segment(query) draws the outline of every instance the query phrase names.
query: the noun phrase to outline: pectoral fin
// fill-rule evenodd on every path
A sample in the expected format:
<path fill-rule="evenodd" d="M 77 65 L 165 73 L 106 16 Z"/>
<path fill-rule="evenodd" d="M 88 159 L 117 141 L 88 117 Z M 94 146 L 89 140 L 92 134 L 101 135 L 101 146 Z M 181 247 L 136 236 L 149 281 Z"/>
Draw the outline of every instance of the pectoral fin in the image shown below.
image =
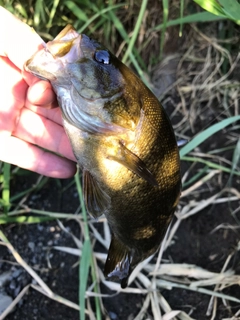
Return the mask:
<path fill-rule="evenodd" d="M 103 214 L 105 209 L 109 206 L 110 202 L 110 198 L 101 188 L 98 183 L 87 170 L 83 170 L 83 192 L 86 208 L 89 214 L 95 218 L 97 219 L 97 218 Z"/>
<path fill-rule="evenodd" d="M 109 279 L 116 280 L 121 280 L 121 287 L 126 289 L 127 285 L 128 279 L 131 273 L 131 261 L 132 259 L 130 251 L 119 241 L 116 239 L 114 235 L 113 234 L 112 239 L 108 253 L 108 256 L 105 264 L 104 273 L 105 277 Z"/>
<path fill-rule="evenodd" d="M 126 147 L 124 145 L 121 141 L 119 141 L 120 147 L 120 155 L 118 156 L 108 156 L 108 160 L 109 159 L 116 161 L 126 167 L 145 180 L 151 184 L 151 185 L 158 186 L 158 182 L 157 181 L 153 175 L 148 169 L 143 161 L 136 155 Z"/>

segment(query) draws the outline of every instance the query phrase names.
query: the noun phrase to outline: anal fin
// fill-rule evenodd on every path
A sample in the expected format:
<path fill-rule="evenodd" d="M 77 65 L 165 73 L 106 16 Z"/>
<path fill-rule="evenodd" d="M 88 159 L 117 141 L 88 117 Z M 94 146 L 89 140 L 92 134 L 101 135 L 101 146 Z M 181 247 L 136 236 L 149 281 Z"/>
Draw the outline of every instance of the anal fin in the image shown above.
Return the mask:
<path fill-rule="evenodd" d="M 86 208 L 89 214 L 95 218 L 97 219 L 99 217 L 105 212 L 103 212 L 110 204 L 111 199 L 110 198 L 101 188 L 99 184 L 87 170 L 83 170 L 83 192 Z"/>
<path fill-rule="evenodd" d="M 122 153 L 118 156 L 108 156 L 108 159 L 113 160 L 121 164 L 145 180 L 150 184 L 156 186 L 158 186 L 158 182 L 154 176 L 147 167 L 145 163 L 135 154 L 131 151 L 120 141 L 119 140 L 120 149 L 120 153 Z"/>
<path fill-rule="evenodd" d="M 114 235 L 112 235 L 112 238 L 110 246 L 108 252 L 108 256 L 105 265 L 104 270 L 104 274 L 107 279 L 117 280 L 121 280 L 121 285 L 122 289 L 127 287 L 128 279 L 132 271 L 131 267 L 131 263 L 132 257 L 130 252 L 129 249 L 124 246 L 120 241 L 116 239 Z"/>

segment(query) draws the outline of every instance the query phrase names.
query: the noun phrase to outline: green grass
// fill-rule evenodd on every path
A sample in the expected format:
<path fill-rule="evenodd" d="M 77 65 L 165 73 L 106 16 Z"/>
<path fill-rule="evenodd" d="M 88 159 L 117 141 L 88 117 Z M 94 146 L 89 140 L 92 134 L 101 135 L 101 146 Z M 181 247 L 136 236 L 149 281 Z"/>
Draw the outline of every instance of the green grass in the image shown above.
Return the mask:
<path fill-rule="evenodd" d="M 232 1 L 224 0 L 194 0 L 194 1 L 207 11 L 215 15 L 220 17 L 229 19 L 234 21 L 235 23 L 240 24 L 240 5 L 238 1 L 236 0 L 230 0 Z"/>
<path fill-rule="evenodd" d="M 88 282 L 90 270 L 91 267 L 91 277 L 92 275 L 91 283 L 95 283 L 94 287 L 94 291 L 96 294 L 100 294 L 97 280 L 96 269 L 95 267 L 93 253 L 92 249 L 88 223 L 88 217 L 85 206 L 84 202 L 82 189 L 79 174 L 78 172 L 75 176 L 75 180 L 80 202 L 82 210 L 83 222 L 84 240 L 82 250 L 81 258 L 79 266 L 79 279 L 81 279 L 79 288 L 80 306 L 80 320 L 85 320 L 85 293 L 87 289 Z M 96 316 L 97 320 L 102 319 L 101 315 L 101 311 L 99 298 L 95 295 L 95 304 Z"/>
<path fill-rule="evenodd" d="M 2 183 L 2 197 L 0 202 L 2 209 L 3 207 L 3 212 L 5 215 L 7 214 L 10 207 L 10 182 L 11 176 L 10 171 L 11 165 L 7 163 L 3 163 L 2 166 L 3 167 L 2 174 L 0 179 Z"/>
<path fill-rule="evenodd" d="M 180 157 L 182 158 L 187 154 L 197 147 L 203 142 L 205 141 L 210 137 L 221 130 L 222 130 L 227 126 L 239 120 L 240 120 L 240 116 L 234 116 L 236 117 L 231 117 L 224 120 L 216 124 L 211 126 L 197 135 L 187 144 L 180 150 Z"/>

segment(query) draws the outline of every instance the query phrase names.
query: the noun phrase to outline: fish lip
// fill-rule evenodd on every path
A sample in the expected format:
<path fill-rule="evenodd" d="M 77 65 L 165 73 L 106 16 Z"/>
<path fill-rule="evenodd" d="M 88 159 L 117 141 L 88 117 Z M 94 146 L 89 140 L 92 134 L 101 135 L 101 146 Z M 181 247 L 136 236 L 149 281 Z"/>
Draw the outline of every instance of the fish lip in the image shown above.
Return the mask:
<path fill-rule="evenodd" d="M 28 66 L 32 60 L 32 58 L 31 58 L 26 61 L 25 62 L 23 68 L 24 66 L 24 70 L 28 71 L 26 72 L 31 72 L 32 73 L 30 69 L 29 70 Z"/>
<path fill-rule="evenodd" d="M 59 58 L 63 60 L 64 61 L 65 59 L 67 63 L 75 62 L 80 58 L 84 57 L 81 47 L 82 34 L 78 33 L 72 25 L 68 24 L 53 40 L 46 43 L 45 49 L 44 49 L 46 53 L 50 53 L 54 59 Z"/>
<path fill-rule="evenodd" d="M 67 33 L 61 38 L 57 38 L 57 40 L 49 41 L 46 45 L 46 46 L 43 50 L 47 53 L 51 55 L 53 59 L 57 59 L 61 60 L 63 64 L 68 63 L 74 63 L 83 58 L 84 58 L 84 53 L 81 47 L 82 38 L 82 34 L 77 33 L 75 30 L 70 30 L 68 35 L 68 33 Z"/>
<path fill-rule="evenodd" d="M 73 39 L 79 36 L 80 35 L 75 29 L 72 25 L 68 24 L 54 39 L 53 41 L 62 40 L 68 40 Z"/>
<path fill-rule="evenodd" d="M 28 67 L 31 63 L 33 59 L 33 57 L 32 57 L 25 62 L 23 67 L 25 71 L 26 71 L 39 78 L 39 75 L 35 72 L 33 71 Z M 45 78 L 44 79 L 45 81 Z"/>
<path fill-rule="evenodd" d="M 36 57 L 41 57 L 42 53 L 48 52 L 46 48 L 44 48 L 34 54 L 33 56 L 24 63 L 23 68 L 25 71 L 31 74 L 41 80 L 48 81 L 54 81 L 56 78 L 53 74 L 49 73 L 48 76 L 43 76 L 40 71 L 38 71 L 37 65 L 33 63 Z"/>

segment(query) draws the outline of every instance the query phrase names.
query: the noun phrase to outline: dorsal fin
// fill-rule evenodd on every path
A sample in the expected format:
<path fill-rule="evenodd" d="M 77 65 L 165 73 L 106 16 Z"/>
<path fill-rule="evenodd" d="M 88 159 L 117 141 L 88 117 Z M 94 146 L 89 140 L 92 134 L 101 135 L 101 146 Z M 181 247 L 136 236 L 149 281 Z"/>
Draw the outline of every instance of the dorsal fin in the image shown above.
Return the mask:
<path fill-rule="evenodd" d="M 83 172 L 83 192 L 86 208 L 89 214 L 95 218 L 96 219 L 103 214 L 105 209 L 110 205 L 111 200 L 109 196 L 105 193 L 99 185 L 99 184 L 92 176 L 89 171 L 88 171 L 84 169 Z"/>
<path fill-rule="evenodd" d="M 106 278 L 114 280 L 121 280 L 121 287 L 126 289 L 128 280 L 132 270 L 131 267 L 131 263 L 132 257 L 130 252 L 128 248 L 123 245 L 120 241 L 116 239 L 114 235 L 112 235 L 112 238 L 109 250 L 108 251 L 108 256 L 105 265 L 104 270 L 104 274 Z"/>
<path fill-rule="evenodd" d="M 157 186 L 158 186 L 158 182 L 154 176 L 150 171 L 142 160 L 125 146 L 124 145 L 122 141 L 119 141 L 120 149 L 120 155 L 118 156 L 108 156 L 108 159 L 113 160 L 121 164 L 145 180 L 152 185 Z"/>

